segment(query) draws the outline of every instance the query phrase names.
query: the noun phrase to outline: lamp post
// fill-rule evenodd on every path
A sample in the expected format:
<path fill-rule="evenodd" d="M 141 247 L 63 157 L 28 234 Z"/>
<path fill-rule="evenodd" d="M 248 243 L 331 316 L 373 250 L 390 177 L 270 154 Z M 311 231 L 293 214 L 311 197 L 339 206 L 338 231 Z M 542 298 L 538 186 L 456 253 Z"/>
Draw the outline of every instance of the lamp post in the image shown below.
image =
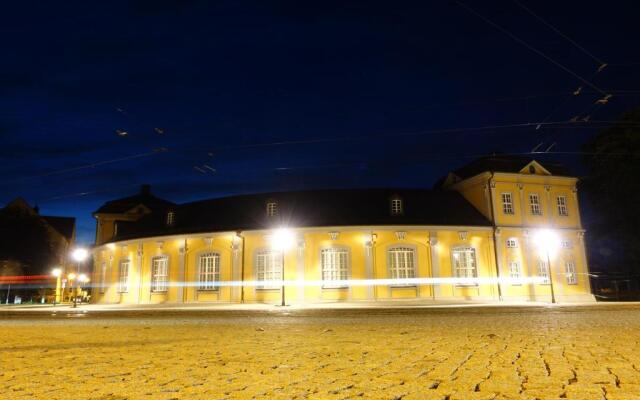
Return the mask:
<path fill-rule="evenodd" d="M 285 297 L 285 251 L 290 248 L 293 241 L 293 235 L 291 231 L 285 228 L 281 228 L 276 230 L 272 236 L 271 241 L 272 248 L 278 250 L 281 254 L 281 278 L 282 282 L 281 291 L 281 306 L 286 306 Z"/>
<path fill-rule="evenodd" d="M 52 276 L 56 278 L 56 284 L 54 297 L 53 306 L 55 307 L 56 303 L 60 303 L 61 301 L 60 297 L 61 281 L 62 269 L 60 268 L 54 268 L 51 272 Z"/>
<path fill-rule="evenodd" d="M 553 283 L 553 276 L 551 264 L 551 257 L 550 253 L 555 250 L 558 244 L 558 237 L 556 233 L 550 230 L 545 229 L 537 232 L 534 238 L 535 242 L 538 246 L 539 250 L 545 254 L 547 263 L 549 277 L 551 296 L 551 303 L 555 304 L 556 302 Z"/>
<path fill-rule="evenodd" d="M 71 307 L 76 308 L 77 306 L 77 297 L 75 291 L 76 288 L 74 283 L 77 276 L 75 273 L 69 273 L 67 277 L 68 281 L 70 282 L 72 295 L 73 295 L 73 306 Z"/>
<path fill-rule="evenodd" d="M 88 251 L 84 248 L 77 248 L 72 251 L 71 257 L 76 261 L 77 265 L 77 275 L 73 273 L 73 278 L 71 278 L 72 273 L 69 275 L 69 279 L 72 280 L 80 276 L 84 276 L 86 279 L 86 275 L 80 273 L 80 264 L 84 262 L 88 256 Z M 77 286 L 73 286 L 72 294 L 74 295 L 73 308 L 77 308 Z"/>

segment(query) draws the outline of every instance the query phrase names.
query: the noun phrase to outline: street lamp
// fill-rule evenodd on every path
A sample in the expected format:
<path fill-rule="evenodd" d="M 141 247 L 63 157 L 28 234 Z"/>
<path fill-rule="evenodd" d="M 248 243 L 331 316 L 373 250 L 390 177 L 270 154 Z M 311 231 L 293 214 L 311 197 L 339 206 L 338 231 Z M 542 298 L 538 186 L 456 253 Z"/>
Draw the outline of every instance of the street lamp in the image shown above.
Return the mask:
<path fill-rule="evenodd" d="M 77 306 L 77 297 L 75 292 L 76 288 L 74 282 L 77 276 L 75 273 L 69 273 L 67 277 L 67 278 L 71 285 L 71 289 L 73 296 L 73 306 L 71 307 L 76 308 Z"/>
<path fill-rule="evenodd" d="M 286 250 L 290 248 L 294 240 L 294 236 L 292 232 L 285 228 L 280 228 L 275 231 L 271 238 L 271 245 L 273 249 L 280 251 L 281 255 L 281 278 L 282 282 L 281 291 L 281 306 L 285 306 L 285 285 L 284 281 L 285 277 L 285 258 L 284 254 Z"/>
<path fill-rule="evenodd" d="M 58 303 L 61 301 L 60 297 L 61 281 L 62 269 L 60 268 L 55 268 L 51 271 L 51 275 L 56 278 L 56 283 L 54 299 L 53 306 L 55 307 L 56 303 Z"/>
<path fill-rule="evenodd" d="M 557 248 L 559 239 L 557 234 L 551 230 L 545 229 L 537 232 L 534 237 L 534 241 L 541 252 L 544 252 L 546 256 L 549 276 L 551 295 L 551 302 L 556 304 L 553 282 L 553 277 L 551 264 L 550 257 L 550 253 Z"/>

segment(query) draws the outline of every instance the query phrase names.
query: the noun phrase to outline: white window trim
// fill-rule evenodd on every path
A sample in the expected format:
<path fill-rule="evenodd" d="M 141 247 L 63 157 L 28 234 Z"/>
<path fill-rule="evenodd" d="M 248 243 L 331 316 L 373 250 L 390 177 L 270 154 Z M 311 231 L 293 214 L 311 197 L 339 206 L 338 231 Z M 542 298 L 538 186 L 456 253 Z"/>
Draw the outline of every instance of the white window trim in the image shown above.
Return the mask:
<path fill-rule="evenodd" d="M 213 251 L 200 253 L 197 258 L 198 262 L 197 278 L 198 280 L 198 291 L 217 291 L 219 288 L 218 284 L 220 280 L 221 258 L 220 253 Z"/>
<path fill-rule="evenodd" d="M 536 267 L 538 276 L 539 277 L 543 279 L 540 283 L 542 285 L 550 285 L 551 283 L 551 279 L 549 265 L 547 261 L 548 260 L 538 259 Z M 543 269 L 542 267 L 544 267 L 544 271 Z"/>
<path fill-rule="evenodd" d="M 510 238 L 506 240 L 506 247 L 509 248 L 518 248 L 518 242 L 517 238 Z"/>
<path fill-rule="evenodd" d="M 322 289 L 342 289 L 349 287 L 343 283 L 332 283 L 332 281 L 339 280 L 349 280 L 350 262 L 350 253 L 348 248 L 344 246 L 323 247 L 320 251 L 320 261 L 321 277 L 323 282 Z M 328 270 L 326 263 L 325 265 L 326 258 L 324 257 L 330 253 L 333 253 L 333 263 L 335 264 L 335 268 Z M 328 272 L 332 274 L 336 274 L 337 279 L 326 279 L 326 273 Z M 337 265 L 342 263 L 343 261 L 345 265 Z"/>
<path fill-rule="evenodd" d="M 417 277 L 417 251 L 415 246 L 403 244 L 398 244 L 387 247 L 387 253 L 388 271 L 390 279 L 409 279 Z M 416 286 L 414 283 L 392 283 L 391 287 L 411 287 Z M 396 264 L 394 265 L 394 259 Z"/>
<path fill-rule="evenodd" d="M 529 202 L 531 215 L 539 216 L 543 215 L 541 206 L 540 201 L 540 197 L 538 193 L 530 193 L 529 196 Z"/>
<path fill-rule="evenodd" d="M 171 211 L 170 210 L 167 214 L 166 223 L 167 226 L 171 226 L 174 224 L 175 220 L 175 212 Z"/>
<path fill-rule="evenodd" d="M 153 257 L 151 261 L 151 287 L 150 289 L 152 293 L 165 293 L 168 291 L 169 273 L 169 257 L 165 255 Z M 160 270 L 161 267 L 164 270 Z"/>
<path fill-rule="evenodd" d="M 508 215 L 513 215 L 515 214 L 514 210 L 513 197 L 512 193 L 508 192 L 503 192 L 505 193 L 501 193 L 502 205 L 503 214 Z"/>
<path fill-rule="evenodd" d="M 274 201 L 271 201 L 266 203 L 266 213 L 267 217 L 274 217 L 278 215 L 278 203 Z"/>
<path fill-rule="evenodd" d="M 271 290 L 280 289 L 280 286 L 278 282 L 282 280 L 282 259 L 283 255 L 281 251 L 266 249 L 261 249 L 256 251 L 254 259 L 254 264 L 255 278 L 257 282 L 264 282 L 264 283 L 256 286 L 256 289 L 261 290 Z"/>
<path fill-rule="evenodd" d="M 470 246 L 459 245 L 451 248 L 451 263 L 453 276 L 457 278 L 478 278 L 477 251 L 474 247 Z M 472 267 L 467 267 L 463 269 L 466 271 L 472 271 L 472 276 L 467 275 L 463 276 L 460 275 L 460 268 L 456 267 L 456 262 L 460 259 L 455 256 L 459 251 L 463 254 L 469 253 L 473 255 L 471 259 L 473 263 Z M 465 287 L 477 287 L 479 283 L 457 283 L 456 286 Z"/>
<path fill-rule="evenodd" d="M 556 199 L 557 205 L 558 215 L 563 217 L 567 217 L 569 216 L 567 203 L 567 197 L 563 195 L 559 195 Z"/>
<path fill-rule="evenodd" d="M 569 261 L 565 261 L 565 267 L 566 279 L 567 285 L 577 285 L 578 283 L 578 275 L 577 277 L 575 262 L 572 260 L 567 260 Z"/>
<path fill-rule="evenodd" d="M 118 293 L 127 293 L 128 291 L 129 276 L 130 270 L 130 265 L 131 263 L 129 259 L 120 260 L 118 272 L 118 284 L 117 289 Z"/>
<path fill-rule="evenodd" d="M 522 271 L 520 263 L 517 261 L 509 261 L 508 263 L 509 273 L 509 277 L 512 279 L 521 279 L 522 277 Z M 511 282 L 512 287 L 513 286 L 521 286 L 521 282 Z"/>
<path fill-rule="evenodd" d="M 390 207 L 391 209 L 391 214 L 394 215 L 402 215 L 403 213 L 403 201 L 401 198 L 397 197 L 391 199 Z"/>

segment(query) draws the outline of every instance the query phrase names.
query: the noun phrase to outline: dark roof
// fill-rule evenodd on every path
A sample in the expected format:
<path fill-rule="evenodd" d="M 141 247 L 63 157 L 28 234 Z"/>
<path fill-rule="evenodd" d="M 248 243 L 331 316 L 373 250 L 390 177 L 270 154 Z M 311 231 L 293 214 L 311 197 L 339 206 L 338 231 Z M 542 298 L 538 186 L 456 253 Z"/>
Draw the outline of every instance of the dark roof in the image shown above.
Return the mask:
<path fill-rule="evenodd" d="M 118 222 L 118 236 L 113 240 L 118 240 L 150 236 L 205 232 L 268 229 L 279 226 L 300 227 L 402 225 L 491 226 L 490 222 L 457 192 L 449 191 L 418 189 L 328 189 L 307 191 L 268 193 L 236 196 L 199 201 L 175 206 L 175 223 L 171 226 L 166 226 L 166 214 L 155 213 L 147 215 L 136 221 Z M 390 214 L 390 199 L 398 195 L 403 201 L 404 214 L 395 216 Z M 266 216 L 266 205 L 267 201 L 276 201 L 278 205 L 278 216 L 270 218 Z"/>
<path fill-rule="evenodd" d="M 153 211 L 163 211 L 176 205 L 175 204 L 152 195 L 148 186 L 143 185 L 141 192 L 135 195 L 114 200 L 107 202 L 94 212 L 94 214 L 102 213 L 111 214 L 117 214 L 124 213 L 141 204 Z"/>
<path fill-rule="evenodd" d="M 75 218 L 71 217 L 45 216 L 41 217 L 52 227 L 69 241 L 73 239 L 75 235 Z"/>
<path fill-rule="evenodd" d="M 564 166 L 558 163 L 550 161 L 544 161 L 536 160 L 529 156 L 499 155 L 493 155 L 491 156 L 481 157 L 458 169 L 453 172 L 456 176 L 465 179 L 486 172 L 499 172 L 516 173 L 520 171 L 532 161 L 536 161 L 553 175 L 565 176 L 569 176 L 568 172 Z"/>

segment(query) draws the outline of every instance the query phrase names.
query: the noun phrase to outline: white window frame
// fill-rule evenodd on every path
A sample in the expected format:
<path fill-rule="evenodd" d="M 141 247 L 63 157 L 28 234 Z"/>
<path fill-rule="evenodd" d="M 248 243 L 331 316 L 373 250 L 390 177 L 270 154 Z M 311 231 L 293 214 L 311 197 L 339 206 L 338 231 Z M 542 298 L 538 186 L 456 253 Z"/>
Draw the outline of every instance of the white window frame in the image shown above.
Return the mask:
<path fill-rule="evenodd" d="M 118 293 L 127 293 L 128 289 L 130 266 L 131 263 L 129 259 L 124 259 L 119 262 L 118 279 L 118 284 L 117 289 Z"/>
<path fill-rule="evenodd" d="M 578 278 L 576 273 L 576 269 L 575 262 L 572 260 L 569 260 L 565 261 L 565 266 L 566 280 L 568 285 L 577 285 L 578 283 Z"/>
<path fill-rule="evenodd" d="M 262 283 L 256 286 L 257 289 L 278 289 L 280 282 L 282 279 L 282 259 L 283 255 L 281 251 L 273 250 L 268 250 L 259 250 L 255 256 L 255 265 L 256 281 Z"/>
<path fill-rule="evenodd" d="M 416 277 L 417 263 L 417 253 L 414 247 L 403 245 L 396 245 L 391 247 L 387 250 L 388 256 L 388 263 L 389 275 L 391 279 L 410 279 Z M 415 286 L 415 284 L 409 283 L 393 283 L 392 286 Z"/>
<path fill-rule="evenodd" d="M 151 286 L 150 290 L 154 293 L 163 293 L 168 291 L 169 267 L 169 260 L 168 256 L 165 255 L 161 256 L 157 256 L 152 258 L 151 265 Z"/>
<path fill-rule="evenodd" d="M 509 271 L 509 277 L 512 279 L 521 279 L 522 277 L 522 272 L 520 264 L 518 261 L 509 261 L 508 265 Z M 522 284 L 519 282 L 512 282 L 511 284 L 515 286 L 519 286 Z"/>
<path fill-rule="evenodd" d="M 542 278 L 542 281 L 539 283 L 543 285 L 548 285 L 551 283 L 549 265 L 547 261 L 542 259 L 538 259 L 537 263 L 537 267 L 538 277 Z"/>
<path fill-rule="evenodd" d="M 399 215 L 403 214 L 403 202 L 401 198 L 391 198 L 391 205 L 390 203 L 391 213 L 393 215 Z"/>
<path fill-rule="evenodd" d="M 568 216 L 567 197 L 563 195 L 559 195 L 561 196 L 557 196 L 556 200 L 557 204 L 558 214 L 560 216 Z"/>
<path fill-rule="evenodd" d="M 514 211 L 513 198 L 512 193 L 508 192 L 503 192 L 505 193 L 501 193 L 503 214 L 508 215 L 514 215 Z"/>
<path fill-rule="evenodd" d="M 466 246 L 458 246 L 451 249 L 451 255 L 453 275 L 457 278 L 477 278 L 478 274 L 476 249 L 474 247 Z M 458 286 L 478 286 L 477 282 L 475 283 L 457 283 Z"/>
<path fill-rule="evenodd" d="M 271 201 L 266 203 L 266 213 L 267 217 L 273 217 L 277 216 L 278 212 L 278 203 L 274 201 Z"/>
<path fill-rule="evenodd" d="M 219 252 L 206 252 L 198 256 L 198 291 L 215 291 L 219 289 L 218 283 L 220 280 L 220 266 L 221 258 Z"/>
<path fill-rule="evenodd" d="M 100 277 L 100 282 L 99 293 L 103 295 L 106 291 L 106 276 L 107 264 L 104 260 L 101 264 Z"/>
<path fill-rule="evenodd" d="M 572 241 L 570 240 L 561 240 L 560 242 L 561 248 L 567 249 L 571 249 L 573 246 Z"/>
<path fill-rule="evenodd" d="M 510 238 L 506 240 L 506 247 L 509 248 L 518 248 L 518 242 L 517 238 Z"/>
<path fill-rule="evenodd" d="M 345 288 L 348 286 L 343 283 L 338 283 L 334 281 L 347 280 L 349 272 L 349 252 L 347 248 L 341 247 L 329 247 L 320 250 L 321 268 L 321 272 L 323 284 L 322 288 Z"/>
<path fill-rule="evenodd" d="M 540 202 L 540 198 L 538 194 L 536 193 L 530 193 L 529 195 L 530 211 L 532 215 L 540 216 L 543 215 L 541 206 Z"/>
<path fill-rule="evenodd" d="M 166 224 L 167 226 L 171 226 L 174 224 L 175 220 L 175 213 L 174 211 L 170 211 L 167 213 Z"/>

